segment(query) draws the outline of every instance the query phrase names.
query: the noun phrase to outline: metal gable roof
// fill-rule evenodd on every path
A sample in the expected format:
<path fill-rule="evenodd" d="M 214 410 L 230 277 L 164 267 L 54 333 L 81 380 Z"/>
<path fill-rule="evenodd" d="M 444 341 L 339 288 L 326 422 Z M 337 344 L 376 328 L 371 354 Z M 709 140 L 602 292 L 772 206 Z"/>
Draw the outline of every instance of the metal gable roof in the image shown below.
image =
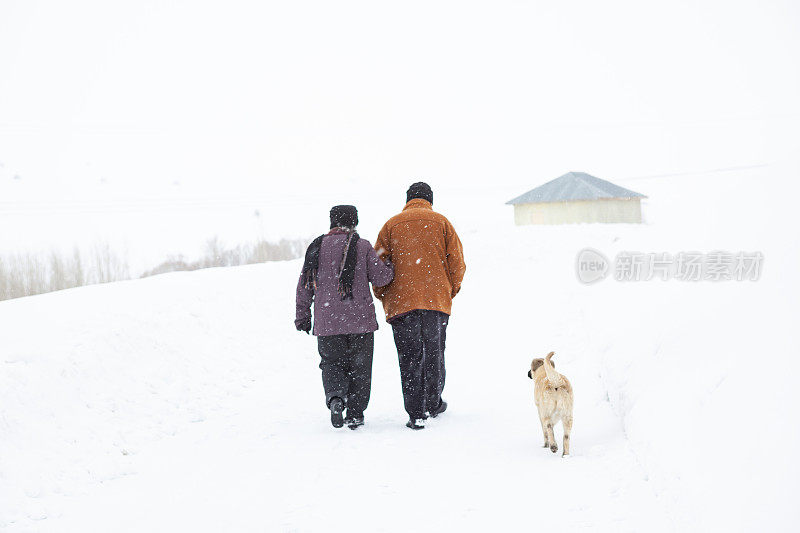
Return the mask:
<path fill-rule="evenodd" d="M 527 203 L 558 202 L 580 200 L 588 200 L 618 198 L 645 198 L 645 195 L 629 190 L 609 182 L 582 172 L 569 172 L 505 203 L 510 205 Z"/>

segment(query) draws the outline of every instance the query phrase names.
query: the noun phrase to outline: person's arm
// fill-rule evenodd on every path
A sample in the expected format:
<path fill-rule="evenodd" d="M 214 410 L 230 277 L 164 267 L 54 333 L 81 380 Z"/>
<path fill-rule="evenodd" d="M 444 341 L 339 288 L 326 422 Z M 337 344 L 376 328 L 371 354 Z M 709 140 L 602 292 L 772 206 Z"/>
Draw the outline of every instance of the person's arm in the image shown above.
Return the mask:
<path fill-rule="evenodd" d="M 374 248 L 377 257 L 380 262 L 386 262 L 391 264 L 391 255 L 390 232 L 387 224 L 384 224 L 378 235 Z M 376 297 L 382 300 L 389 283 L 381 285 L 373 284 L 373 291 Z M 392 277 L 394 274 L 394 270 L 392 266 Z"/>
<path fill-rule="evenodd" d="M 311 307 L 314 296 L 314 292 L 313 288 L 306 288 L 304 285 L 304 280 L 301 272 L 296 291 L 296 314 L 295 325 L 298 331 L 304 331 L 310 334 L 311 326 L 311 320 L 312 316 Z"/>
<path fill-rule="evenodd" d="M 383 287 L 389 284 L 392 280 L 394 276 L 394 268 L 390 261 L 385 262 L 379 258 L 377 252 L 370 246 L 367 251 L 367 268 L 368 280 L 372 283 L 373 287 Z"/>
<path fill-rule="evenodd" d="M 452 224 L 448 221 L 446 225 L 445 241 L 447 266 L 450 280 L 452 285 L 452 291 L 451 296 L 454 297 L 460 290 L 463 279 L 466 269 L 463 252 L 462 244 Z"/>

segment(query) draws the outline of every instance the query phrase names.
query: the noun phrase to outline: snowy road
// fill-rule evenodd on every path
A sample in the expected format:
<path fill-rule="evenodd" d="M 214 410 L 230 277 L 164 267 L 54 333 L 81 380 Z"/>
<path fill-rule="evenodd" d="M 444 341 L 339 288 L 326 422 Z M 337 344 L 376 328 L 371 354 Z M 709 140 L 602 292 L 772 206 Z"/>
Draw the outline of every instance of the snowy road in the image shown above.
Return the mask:
<path fill-rule="evenodd" d="M 32 323 L 60 315 L 59 336 L 33 339 L 24 351 L 53 359 L 67 355 L 60 372 L 42 386 L 52 394 L 63 394 L 63 411 L 53 417 L 57 427 L 37 427 L 53 441 L 44 451 L 47 461 L 61 469 L 51 473 L 29 463 L 24 498 L 10 499 L 24 506 L 6 514 L 19 531 L 270 530 L 350 529 L 356 523 L 375 531 L 442 528 L 528 530 L 530 521 L 562 529 L 651 530 L 669 524 L 606 399 L 582 337 L 574 335 L 573 317 L 555 316 L 545 306 L 532 306 L 515 314 L 525 336 L 507 335 L 509 316 L 491 310 L 493 284 L 476 284 L 463 294 L 449 332 L 447 395 L 452 408 L 421 433 L 406 430 L 395 351 L 386 325 L 378 332 L 372 401 L 364 428 L 355 432 L 331 429 L 323 403 L 314 340 L 291 329 L 291 287 L 300 263 L 206 271 L 55 294 L 45 312 L 36 298 L 4 305 Z M 576 383 L 576 420 L 572 457 L 564 459 L 543 449 L 526 368 L 537 346 L 557 349 L 558 368 Z M 475 258 L 470 265 L 472 279 L 483 279 L 497 264 Z M 61 453 L 71 445 L 84 472 L 76 472 Z M 90 435 L 99 435 L 102 442 L 82 442 Z M 23 334 L 19 346 L 32 340 Z"/>

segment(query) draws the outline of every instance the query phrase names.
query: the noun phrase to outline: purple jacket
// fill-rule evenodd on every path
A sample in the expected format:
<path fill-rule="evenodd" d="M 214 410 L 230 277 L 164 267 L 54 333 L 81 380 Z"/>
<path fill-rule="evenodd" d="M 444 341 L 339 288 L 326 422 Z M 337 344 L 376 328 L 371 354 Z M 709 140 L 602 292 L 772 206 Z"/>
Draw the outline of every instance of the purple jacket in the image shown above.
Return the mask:
<path fill-rule="evenodd" d="M 370 281 L 374 286 L 381 287 L 390 283 L 394 275 L 392 266 L 380 260 L 372 246 L 367 240 L 360 238 L 357 244 L 357 256 L 352 299 L 342 300 L 338 290 L 337 270 L 342 260 L 346 238 L 346 234 L 333 232 L 323 238 L 320 251 L 316 290 L 306 289 L 303 285 L 302 272 L 298 283 L 296 293 L 296 325 L 311 317 L 311 304 L 314 303 L 313 335 L 320 336 L 367 333 L 378 329 L 372 295 L 369 286 Z"/>

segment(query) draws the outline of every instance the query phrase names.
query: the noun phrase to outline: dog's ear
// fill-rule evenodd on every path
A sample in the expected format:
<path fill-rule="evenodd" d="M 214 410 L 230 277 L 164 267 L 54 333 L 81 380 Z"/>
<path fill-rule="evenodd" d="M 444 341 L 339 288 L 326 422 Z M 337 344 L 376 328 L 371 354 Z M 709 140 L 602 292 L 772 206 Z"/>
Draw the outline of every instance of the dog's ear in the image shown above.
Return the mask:
<path fill-rule="evenodd" d="M 527 373 L 527 374 L 530 379 L 534 379 L 532 377 L 532 373 L 530 369 Z"/>
<path fill-rule="evenodd" d="M 538 368 L 544 364 L 544 362 L 542 358 L 537 358 L 532 361 L 531 368 L 531 372 L 535 372 Z"/>

